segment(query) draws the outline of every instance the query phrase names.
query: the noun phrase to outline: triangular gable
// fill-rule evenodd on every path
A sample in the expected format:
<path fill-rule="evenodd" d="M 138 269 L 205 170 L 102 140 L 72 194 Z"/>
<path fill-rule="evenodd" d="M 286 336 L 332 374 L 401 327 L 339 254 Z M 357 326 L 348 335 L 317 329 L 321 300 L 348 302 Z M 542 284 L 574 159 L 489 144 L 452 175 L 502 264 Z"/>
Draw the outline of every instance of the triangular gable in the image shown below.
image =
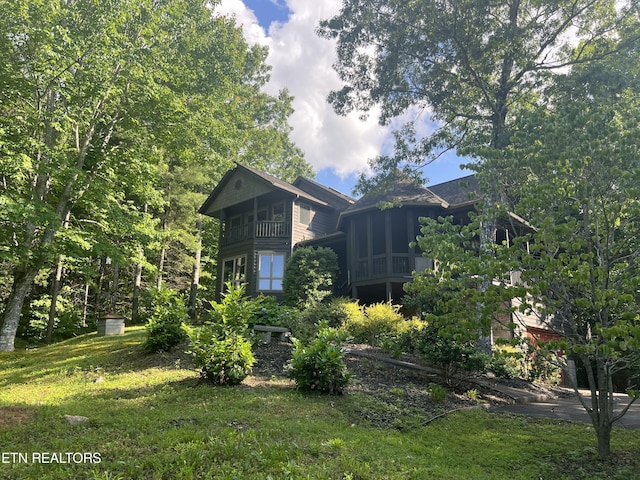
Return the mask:
<path fill-rule="evenodd" d="M 198 212 L 213 217 L 219 217 L 221 210 L 277 190 L 289 193 L 293 196 L 301 197 L 310 202 L 323 206 L 327 205 L 325 202 L 273 176 L 243 165 L 238 164 L 235 168 L 227 172 L 211 193 Z"/>

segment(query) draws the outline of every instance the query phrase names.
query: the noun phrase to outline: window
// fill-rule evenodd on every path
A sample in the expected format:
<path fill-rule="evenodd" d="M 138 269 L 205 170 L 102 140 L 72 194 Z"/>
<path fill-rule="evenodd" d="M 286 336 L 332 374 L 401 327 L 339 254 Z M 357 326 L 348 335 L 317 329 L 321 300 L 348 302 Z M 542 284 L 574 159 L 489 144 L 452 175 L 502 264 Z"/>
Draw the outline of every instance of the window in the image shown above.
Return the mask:
<path fill-rule="evenodd" d="M 304 204 L 300 204 L 299 217 L 299 223 L 306 225 L 309 225 L 311 222 L 311 207 L 308 205 Z"/>
<path fill-rule="evenodd" d="M 222 276 L 223 280 L 222 290 L 224 291 L 226 282 L 230 282 L 234 287 L 238 287 L 246 281 L 246 256 L 239 256 L 241 257 L 232 258 L 224 260 Z"/>
<path fill-rule="evenodd" d="M 284 221 L 284 214 L 285 210 L 284 203 L 282 202 L 280 203 L 274 204 L 272 207 L 272 220 L 275 221 Z"/>
<path fill-rule="evenodd" d="M 282 291 L 282 286 L 284 274 L 284 268 L 285 254 L 268 253 L 259 253 L 259 260 L 258 283 L 258 290 L 263 291 Z"/>

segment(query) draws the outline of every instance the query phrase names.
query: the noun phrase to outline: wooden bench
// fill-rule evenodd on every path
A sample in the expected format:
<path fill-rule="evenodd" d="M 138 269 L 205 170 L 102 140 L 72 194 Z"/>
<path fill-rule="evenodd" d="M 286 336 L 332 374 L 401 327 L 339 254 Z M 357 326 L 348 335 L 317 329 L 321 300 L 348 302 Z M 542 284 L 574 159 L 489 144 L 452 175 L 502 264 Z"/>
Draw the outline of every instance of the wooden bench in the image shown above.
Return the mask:
<path fill-rule="evenodd" d="M 278 340 L 285 340 L 289 332 L 289 328 L 282 327 L 263 325 L 254 325 L 253 329 L 254 333 L 262 333 L 262 340 L 264 344 L 270 343 L 273 334 Z"/>

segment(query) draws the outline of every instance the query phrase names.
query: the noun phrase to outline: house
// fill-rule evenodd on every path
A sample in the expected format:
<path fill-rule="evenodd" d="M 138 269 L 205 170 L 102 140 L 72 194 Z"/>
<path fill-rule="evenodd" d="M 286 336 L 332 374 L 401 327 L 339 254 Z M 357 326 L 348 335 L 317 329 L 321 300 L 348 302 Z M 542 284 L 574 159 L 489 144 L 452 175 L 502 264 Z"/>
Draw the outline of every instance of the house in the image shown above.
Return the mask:
<path fill-rule="evenodd" d="M 326 236 L 334 232 L 340 213 L 354 203 L 353 199 L 337 191 L 304 178 L 298 178 L 292 185 L 273 176 L 240 164 L 225 175 L 199 210 L 203 214 L 220 219 L 219 249 L 217 267 L 217 289 L 220 293 L 227 281 L 236 285 L 247 283 L 247 294 L 254 296 L 261 293 L 281 298 L 285 263 L 296 245 L 304 241 Z"/>
<path fill-rule="evenodd" d="M 408 246 L 420 233 L 419 217 L 453 216 L 458 222 L 466 222 L 477 200 L 478 183 L 473 175 L 427 188 L 400 181 L 392 191 L 382 194 L 366 195 L 357 201 L 335 190 L 302 177 L 291 184 L 240 163 L 225 175 L 199 210 L 203 214 L 217 218 L 220 222 L 217 287 L 221 292 L 226 282 L 247 283 L 247 293 L 251 295 L 264 294 L 281 296 L 285 262 L 296 246 L 323 246 L 332 248 L 338 256 L 340 275 L 336 284 L 336 293 L 360 299 L 364 303 L 401 299 L 403 292 L 403 284 L 410 280 L 412 272 L 423 270 L 431 266 L 431 261 L 421 255 L 419 248 Z M 380 210 L 380 202 L 395 202 L 396 207 Z"/>
<path fill-rule="evenodd" d="M 285 262 L 297 246 L 329 247 L 337 254 L 340 273 L 334 287 L 335 294 L 359 299 L 364 304 L 385 301 L 400 301 L 404 294 L 403 285 L 411 280 L 413 271 L 422 271 L 432 267 L 432 260 L 422 256 L 419 247 L 409 245 L 420 233 L 419 217 L 453 216 L 455 222 L 466 223 L 479 198 L 479 183 L 474 175 L 427 187 L 418 186 L 410 182 L 399 182 L 392 190 L 382 194 L 370 194 L 355 200 L 335 190 L 304 178 L 298 178 L 291 184 L 247 166 L 239 164 L 225 175 L 199 210 L 203 214 L 217 218 L 220 222 L 219 249 L 217 267 L 217 292 L 222 292 L 226 282 L 246 284 L 248 295 L 267 294 L 282 300 Z M 539 327 L 536 317 L 505 313 L 503 318 L 496 317 L 492 333 L 494 337 L 512 338 L 512 323 L 522 324 L 526 330 Z M 506 222 L 496 233 L 497 241 L 508 240 L 516 224 L 528 229 L 524 220 L 515 218 L 516 222 Z M 395 206 L 380 210 L 381 201 Z"/>

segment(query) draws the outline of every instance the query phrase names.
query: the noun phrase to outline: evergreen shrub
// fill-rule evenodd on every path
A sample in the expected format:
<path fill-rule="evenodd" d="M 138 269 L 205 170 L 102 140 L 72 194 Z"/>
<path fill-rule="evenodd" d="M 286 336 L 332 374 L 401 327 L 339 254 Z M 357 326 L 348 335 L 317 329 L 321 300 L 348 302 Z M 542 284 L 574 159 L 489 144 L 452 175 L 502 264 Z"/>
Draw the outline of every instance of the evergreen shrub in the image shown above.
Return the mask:
<path fill-rule="evenodd" d="M 347 333 L 328 326 L 327 322 L 322 322 L 318 327 L 318 332 L 315 338 L 311 343 L 306 345 L 299 339 L 293 337 L 294 348 L 291 359 L 285 369 L 288 377 L 295 381 L 298 388 L 304 391 L 314 391 L 332 394 L 342 394 L 348 385 L 351 375 L 348 371 L 344 359 L 344 352 L 341 344 L 347 340 Z"/>

